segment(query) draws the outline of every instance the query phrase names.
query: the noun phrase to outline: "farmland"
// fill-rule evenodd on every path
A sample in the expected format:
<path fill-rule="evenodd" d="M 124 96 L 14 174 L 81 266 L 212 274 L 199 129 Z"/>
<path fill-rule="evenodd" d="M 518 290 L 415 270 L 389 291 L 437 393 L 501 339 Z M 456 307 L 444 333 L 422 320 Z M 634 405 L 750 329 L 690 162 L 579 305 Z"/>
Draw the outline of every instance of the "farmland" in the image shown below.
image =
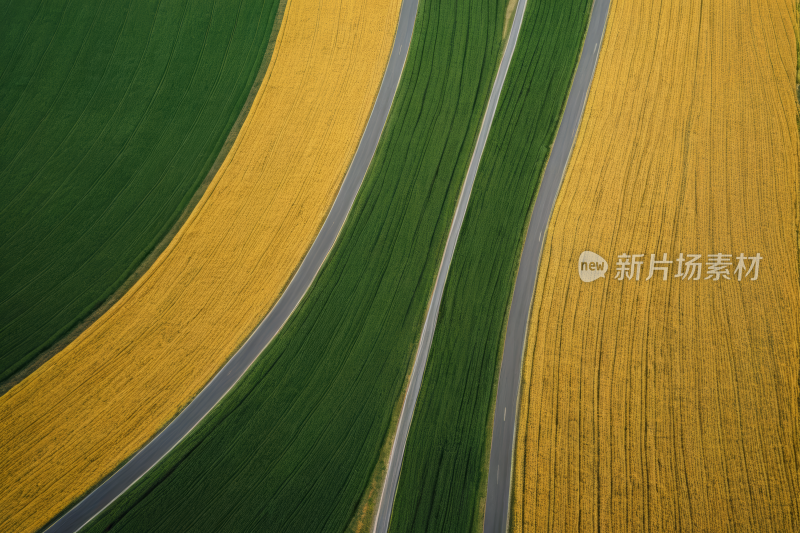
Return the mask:
<path fill-rule="evenodd" d="M 408 373 L 461 185 L 472 153 L 500 53 L 505 4 L 457 0 L 435 1 L 421 1 L 406 66 L 377 152 L 340 237 L 316 281 L 287 324 L 236 387 L 192 434 L 94 523 L 88 530 L 145 530 L 149 531 L 258 529 L 268 524 L 271 531 L 342 531 L 349 525 L 370 481 L 386 438 L 392 436 L 391 417 Z M 369 515 L 360 524 L 370 527 Z"/>
<path fill-rule="evenodd" d="M 4 7 L 0 30 L 0 281 L 0 383 L 64 335 L 109 297 L 172 227 L 213 164 L 246 99 L 263 59 L 279 2 L 275 0 L 242 0 L 224 9 L 219 2 L 132 2 L 123 0 L 70 2 L 58 0 L 43 2 L 15 1 Z"/>
<path fill-rule="evenodd" d="M 494 387 L 502 352 L 505 323 L 530 211 L 566 99 L 581 47 L 591 5 L 590 0 L 577 0 L 567 3 L 551 0 L 528 3 L 516 48 L 476 179 L 449 273 L 425 372 L 408 438 L 390 525 L 390 531 L 466 531 L 481 530 L 483 514 L 481 499 L 487 483 L 486 468 L 491 436 L 491 416 L 495 395 Z"/>
<path fill-rule="evenodd" d="M 367 121 L 390 51 L 400 5 L 399 0 L 293 1 L 286 5 L 272 60 L 249 113 L 231 150 L 192 214 L 158 260 L 115 305 L 66 348 L 0 399 L 0 530 L 31 531 L 41 527 L 143 445 L 195 395 L 268 312 L 312 242 L 334 198 Z"/>
<path fill-rule="evenodd" d="M 800 527 L 800 440 L 798 407 L 800 364 L 800 281 L 798 259 L 800 144 L 798 132 L 796 2 L 779 1 L 691 3 L 669 0 L 657 6 L 630 0 L 613 1 L 596 74 L 571 161 L 548 229 L 532 311 L 522 384 L 514 485 L 513 524 L 514 531 L 714 531 L 797 531 Z M 580 281 L 578 256 L 586 250 L 601 255 L 610 265 L 606 276 L 590 283 Z M 633 254 L 642 254 L 642 273 L 620 272 Z M 699 257 L 699 275 L 689 275 L 685 262 L 691 255 Z M 648 281 L 653 264 L 652 254 L 662 262 Z"/>

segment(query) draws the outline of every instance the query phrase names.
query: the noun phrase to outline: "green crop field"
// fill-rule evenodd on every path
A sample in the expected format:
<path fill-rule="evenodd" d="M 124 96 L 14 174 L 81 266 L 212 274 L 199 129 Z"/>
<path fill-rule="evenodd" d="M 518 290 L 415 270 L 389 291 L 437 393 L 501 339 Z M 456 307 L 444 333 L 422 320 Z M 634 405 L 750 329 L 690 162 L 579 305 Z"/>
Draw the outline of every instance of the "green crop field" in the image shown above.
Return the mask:
<path fill-rule="evenodd" d="M 246 100 L 263 60 L 279 4 L 279 0 L 238 0 L 231 2 L 172 0 L 165 1 L 87 0 L 78 2 L 17 0 L 4 7 L 0 22 L 0 334 L 0 382 L 10 376 L 90 314 L 120 286 L 175 223 L 213 163 Z"/>
<path fill-rule="evenodd" d="M 494 387 L 502 351 L 505 323 L 514 285 L 518 263 L 533 202 L 566 99 L 588 20 L 591 0 L 542 0 L 528 2 L 519 39 L 476 179 L 442 299 L 438 321 L 406 447 L 390 527 L 390 531 L 451 531 L 459 533 L 482 528 L 482 509 L 479 503 L 487 482 L 485 471 L 491 439 L 491 417 L 495 398 Z"/>
<path fill-rule="evenodd" d="M 276 338 L 237 385 L 198 428 L 145 477 L 89 526 L 90 531 L 118 530 L 161 531 L 214 530 L 237 531 L 265 528 L 274 531 L 340 531 L 347 527 L 367 487 L 386 437 L 393 432 L 390 421 L 410 367 L 449 227 L 491 87 L 500 52 L 505 1 L 422 0 L 405 70 L 375 157 L 339 239 L 311 290 Z"/>

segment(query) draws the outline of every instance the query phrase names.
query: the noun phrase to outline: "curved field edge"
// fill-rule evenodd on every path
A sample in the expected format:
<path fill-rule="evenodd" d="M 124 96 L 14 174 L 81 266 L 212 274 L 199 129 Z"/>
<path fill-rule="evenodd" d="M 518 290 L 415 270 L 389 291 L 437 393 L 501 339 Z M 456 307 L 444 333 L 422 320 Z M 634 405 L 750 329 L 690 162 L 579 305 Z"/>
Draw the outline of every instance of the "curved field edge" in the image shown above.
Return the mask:
<path fill-rule="evenodd" d="M 469 12 L 481 3 L 421 2 L 406 66 L 379 148 L 337 244 L 308 294 L 280 333 L 233 390 L 192 434 L 97 520 L 89 524 L 89 530 L 140 528 L 169 530 L 203 526 L 210 530 L 225 515 L 225 527 L 237 530 L 268 522 L 274 530 L 343 530 L 353 520 L 390 431 L 391 418 L 411 363 L 452 215 L 491 87 L 502 30 L 502 10 L 498 9 L 491 33 L 469 32 Z M 185 498 L 184 490 L 200 479 L 204 488 Z M 260 465 L 250 475 L 238 465 Z M 181 521 L 191 515 L 192 523 Z"/>
<path fill-rule="evenodd" d="M 390 528 L 395 531 L 464 531 L 482 528 L 483 500 L 496 382 L 502 350 L 503 335 L 521 250 L 535 194 L 564 107 L 585 31 L 591 5 L 588 0 L 577 0 L 566 6 L 556 1 L 528 3 L 516 49 L 481 163 L 446 285 L 434 337 L 406 447 Z"/>
<path fill-rule="evenodd" d="M 586 114 L 548 232 L 530 324 L 529 344 L 525 357 L 515 471 L 515 530 L 576 530 L 579 519 L 586 529 L 631 530 L 717 529 L 779 531 L 798 530 L 798 378 L 800 374 L 798 256 L 800 139 L 797 131 L 795 4 L 767 1 L 746 4 L 728 2 L 686 9 L 686 3 L 668 2 L 656 9 L 625 0 L 615 0 Z M 609 260 L 607 278 L 583 285 L 576 274 L 578 256 L 588 249 Z M 617 279 L 617 262 L 621 253 L 645 253 L 641 279 Z M 709 254 L 731 254 L 730 279 L 707 277 Z M 703 272 L 698 280 L 679 275 L 679 254 L 700 255 Z M 758 278 L 735 274 L 739 255 L 763 257 Z M 652 253 L 671 259 L 665 280 L 659 271 L 647 282 Z M 567 466 L 581 458 L 581 472 Z"/>
<path fill-rule="evenodd" d="M 276 41 L 287 0 L 279 0 L 279 3 L 269 41 L 261 66 L 245 103 L 240 113 L 208 174 L 193 195 L 190 201 L 177 221 L 172 228 L 148 255 L 140 265 L 112 295 L 102 305 L 52 348 L 43 353 L 22 370 L 0 385 L 0 396 L 39 367 L 84 331 L 108 309 L 121 298 L 125 291 L 135 284 L 139 279 L 152 265 L 182 226 L 207 189 L 230 150 L 253 103 L 266 73 Z M 127 459 L 75 500 L 78 501 L 96 489 L 127 463 Z M 72 507 L 67 507 L 50 520 L 40 531 L 45 531 Z M 155 432 L 155 436 L 174 419 L 174 416 Z"/>
<path fill-rule="evenodd" d="M 6 452 L 0 459 L 0 470 L 14 473 L 0 478 L 0 527 L 23 530 L 46 522 L 134 453 L 201 388 L 266 314 L 307 251 L 338 190 L 368 118 L 388 59 L 400 2 L 305 2 L 294 0 L 288 3 L 270 67 L 251 111 L 227 159 L 189 219 L 146 275 L 107 313 L 75 341 L 0 399 L 0 445 Z M 320 10 L 335 14 L 318 25 L 314 23 Z M 330 46 L 339 38 L 345 46 Z"/>
<path fill-rule="evenodd" d="M 126 48 L 147 27 L 133 28 L 133 20 L 151 8 L 140 2 L 133 6 L 111 2 L 98 6 L 95 17 L 77 17 L 67 36 L 61 35 L 68 20 L 46 33 L 48 7 L 31 19 L 27 32 L 23 32 L 0 81 L 2 101 L 12 107 L 0 129 L 4 147 L 2 161 L 5 187 L 3 255 L 3 347 L 2 388 L 4 392 L 66 344 L 58 339 L 72 338 L 91 321 L 85 318 L 117 296 L 125 282 L 174 227 L 213 164 L 244 104 L 263 61 L 277 7 L 276 2 L 245 2 L 213 17 L 198 5 L 179 22 L 167 21 L 166 10 L 156 11 L 151 23 L 172 40 L 171 61 L 140 64 L 127 89 L 112 84 L 126 73 L 127 60 L 153 53 L 148 47 Z M 31 35 L 54 40 L 51 47 L 41 54 L 32 76 L 24 66 L 36 50 Z M 73 65 L 68 60 L 55 81 L 45 67 L 63 56 L 76 58 Z M 190 67 L 192 83 L 205 85 L 203 92 L 191 88 L 190 83 L 174 80 Z M 11 81 L 29 75 L 22 91 L 13 92 Z M 219 33 L 225 23 L 230 34 L 225 40 L 203 34 L 212 31 Z M 88 10 L 91 5 L 67 6 L 61 16 L 68 19 L 72 9 Z M 200 49 L 184 65 L 178 60 L 192 48 Z M 106 28 L 121 28 L 112 40 Z M 34 357 L 37 362 L 15 377 Z M 153 126 L 166 133 L 153 135 Z M 115 17 L 126 19 L 115 27 Z"/>
<path fill-rule="evenodd" d="M 76 339 L 118 301 L 147 271 L 166 248 L 185 222 L 204 194 L 231 149 L 257 94 L 268 68 L 279 30 L 284 10 L 288 0 L 278 0 L 278 4 L 266 49 L 258 71 L 255 76 L 246 99 L 226 138 L 221 143 L 213 163 L 202 181 L 193 193 L 183 209 L 177 214 L 177 218 L 166 233 L 159 240 L 155 239 L 152 249 L 142 251 L 143 258 L 138 265 L 131 265 L 132 271 L 123 273 L 119 278 L 124 281 L 87 316 L 83 319 L 77 318 L 74 325 L 66 328 L 63 336 L 55 335 L 53 344 L 5 379 L 0 381 L 0 397 Z"/>

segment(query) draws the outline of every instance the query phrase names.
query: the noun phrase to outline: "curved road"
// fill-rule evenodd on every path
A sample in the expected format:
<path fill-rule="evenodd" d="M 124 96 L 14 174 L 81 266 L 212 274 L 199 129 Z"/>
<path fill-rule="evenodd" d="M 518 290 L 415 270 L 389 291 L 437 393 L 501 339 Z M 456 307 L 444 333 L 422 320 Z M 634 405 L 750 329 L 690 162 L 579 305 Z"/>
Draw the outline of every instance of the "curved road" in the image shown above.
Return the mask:
<path fill-rule="evenodd" d="M 610 0 L 595 0 L 579 63 L 574 77 L 565 109 L 534 205 L 517 274 L 507 326 L 495 408 L 484 524 L 484 533 L 500 533 L 507 531 L 509 511 L 520 378 L 530 312 L 541 252 L 549 220 L 575 140 L 596 66 L 610 6 Z"/>
<path fill-rule="evenodd" d="M 417 12 L 418 0 L 403 0 L 393 47 L 372 112 L 356 152 L 331 210 L 320 232 L 286 290 L 266 317 L 237 352 L 181 413 L 127 463 L 48 528 L 48 532 L 73 532 L 78 530 L 122 494 L 182 440 L 228 392 L 262 352 L 285 323 L 308 289 L 337 238 L 356 196 L 374 154 L 385 123 L 405 64 Z"/>
<path fill-rule="evenodd" d="M 375 524 L 375 532 L 384 533 L 388 531 L 392 509 L 400 474 L 405 447 L 412 419 L 436 325 L 443 292 L 453 255 L 465 214 L 478 168 L 493 120 L 499 99 L 519 35 L 527 0 L 519 0 L 506 47 L 494 82 L 477 141 L 457 204 L 453 221 L 450 228 L 444 252 L 427 312 L 421 337 L 392 447 L 387 471 Z"/>

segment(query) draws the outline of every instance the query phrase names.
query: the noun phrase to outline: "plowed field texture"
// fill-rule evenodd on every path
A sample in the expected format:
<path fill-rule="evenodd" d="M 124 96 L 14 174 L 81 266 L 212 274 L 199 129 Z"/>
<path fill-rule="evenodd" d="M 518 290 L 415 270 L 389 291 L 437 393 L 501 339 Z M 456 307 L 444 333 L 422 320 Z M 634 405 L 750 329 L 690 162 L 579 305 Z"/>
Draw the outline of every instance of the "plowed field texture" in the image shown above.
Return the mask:
<path fill-rule="evenodd" d="M 548 230 L 532 314 L 523 377 L 514 483 L 513 528 L 520 531 L 800 531 L 800 415 L 798 408 L 800 365 L 800 266 L 798 262 L 800 148 L 796 94 L 796 2 L 781 0 L 721 0 L 710 2 L 614 0 L 598 66 L 574 152 Z M 578 258 L 586 250 L 600 255 L 609 267 L 605 276 L 588 283 L 581 281 Z"/>
<path fill-rule="evenodd" d="M 3 7 L 0 17 L 0 382 L 4 381 L 77 324 L 116 290 L 170 229 L 210 169 L 246 99 L 264 57 L 279 0 L 239 0 L 229 3 L 173 1 L 88 0 L 79 2 L 14 0 Z"/>
<path fill-rule="evenodd" d="M 591 7 L 590 0 L 545 0 L 528 2 L 520 34 L 476 178 L 446 284 L 436 328 L 404 454 L 402 469 L 391 519 L 391 532 L 482 531 L 483 511 L 481 500 L 487 485 L 486 466 L 491 440 L 491 424 L 495 395 L 495 384 L 502 352 L 506 318 L 530 212 L 576 66 Z"/>
<path fill-rule="evenodd" d="M 500 53 L 505 3 L 480 0 L 424 0 L 420 3 L 405 69 L 379 147 L 339 239 L 311 290 L 282 330 L 241 381 L 194 432 L 90 527 L 89 531 L 235 531 L 266 530 L 276 532 L 342 531 L 349 527 L 370 529 L 371 515 L 356 516 L 360 500 L 369 496 L 370 481 L 386 439 L 395 435 L 391 420 L 409 371 L 456 204 L 489 95 Z"/>
<path fill-rule="evenodd" d="M 0 531 L 32 531 L 43 525 L 109 473 L 146 442 L 190 400 L 244 340 L 277 299 L 312 242 L 335 197 L 368 119 L 390 52 L 399 11 L 399 0 L 291 0 L 286 6 L 271 63 L 234 145 L 191 216 L 155 263 L 119 301 L 77 339 L 0 399 Z"/>

